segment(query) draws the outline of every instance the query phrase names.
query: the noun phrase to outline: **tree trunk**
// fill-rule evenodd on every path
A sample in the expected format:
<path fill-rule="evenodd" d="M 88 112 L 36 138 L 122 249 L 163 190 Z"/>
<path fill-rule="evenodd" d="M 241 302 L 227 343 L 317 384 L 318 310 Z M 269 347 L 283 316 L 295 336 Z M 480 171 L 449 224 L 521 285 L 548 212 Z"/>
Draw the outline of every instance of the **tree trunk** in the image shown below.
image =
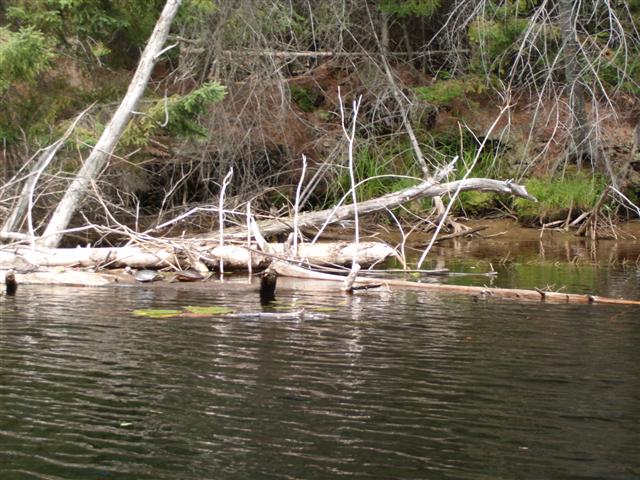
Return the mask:
<path fill-rule="evenodd" d="M 73 215 L 79 206 L 91 182 L 96 179 L 104 167 L 124 130 L 138 102 L 145 90 L 153 68 L 167 38 L 171 24 L 177 12 L 182 0 L 168 0 L 159 18 L 140 59 L 138 66 L 124 98 L 108 124 L 96 145 L 75 178 L 70 185 L 51 218 L 41 241 L 42 245 L 49 248 L 57 247 Z"/>
<path fill-rule="evenodd" d="M 395 208 L 404 203 L 421 198 L 431 198 L 454 193 L 460 188 L 460 192 L 472 190 L 490 191 L 512 195 L 534 201 L 538 201 L 529 194 L 524 186 L 507 181 L 503 181 L 483 178 L 470 178 L 442 184 L 435 183 L 435 180 L 427 180 L 417 185 L 370 200 L 360 202 L 356 205 L 346 205 L 324 210 L 307 212 L 299 214 L 297 219 L 299 229 L 318 229 L 325 223 L 330 224 L 353 219 L 357 207 L 359 215 L 363 215 Z M 293 217 L 286 217 L 272 220 L 266 220 L 257 222 L 260 232 L 267 237 L 293 231 Z M 239 227 L 235 227 L 224 230 L 226 238 L 243 239 L 246 235 L 246 229 Z M 212 234 L 206 234 L 207 239 L 213 238 Z"/>
<path fill-rule="evenodd" d="M 55 156 L 57 152 L 64 144 L 75 128 L 77 124 L 84 115 L 94 105 L 91 105 L 77 116 L 73 123 L 70 125 L 62 137 L 54 143 L 43 149 L 38 159 L 31 172 L 27 177 L 17 201 L 8 217 L 5 221 L 0 230 L 0 241 L 9 240 L 15 240 L 11 237 L 11 233 L 18 232 L 26 214 L 31 206 L 34 190 L 40 176 L 44 171 Z"/>
<path fill-rule="evenodd" d="M 591 134 L 591 126 L 587 115 L 585 101 L 585 89 L 581 79 L 580 65 L 578 61 L 580 46 L 577 40 L 576 24 L 579 5 L 572 0 L 559 0 L 559 21 L 564 50 L 565 80 L 568 93 L 571 119 L 569 123 L 570 141 L 568 147 L 568 157 L 575 156 L 577 168 L 581 169 L 583 159 L 588 159 L 593 163 L 595 159 L 595 151 Z"/>
<path fill-rule="evenodd" d="M 25 247 L 19 247 L 10 251 L 0 249 L 0 270 L 12 268 L 22 272 L 56 267 L 75 268 L 89 268 L 93 267 L 120 268 L 128 266 L 132 268 L 153 269 L 172 267 L 193 268 L 194 259 L 202 260 L 212 267 L 217 267 L 221 258 L 229 269 L 246 270 L 250 261 L 254 270 L 267 267 L 275 256 L 283 259 L 287 254 L 286 247 L 283 243 L 267 244 L 268 254 L 263 255 L 258 252 L 250 251 L 244 246 L 225 245 L 217 246 L 212 242 L 203 245 L 187 241 L 180 245 L 160 246 L 150 245 L 104 248 L 86 248 L 32 249 Z M 382 261 L 395 254 L 394 249 L 383 242 L 362 242 L 358 245 L 346 242 L 300 244 L 297 259 L 303 259 L 313 265 L 346 265 L 352 262 L 354 254 L 359 264 L 367 266 Z"/>

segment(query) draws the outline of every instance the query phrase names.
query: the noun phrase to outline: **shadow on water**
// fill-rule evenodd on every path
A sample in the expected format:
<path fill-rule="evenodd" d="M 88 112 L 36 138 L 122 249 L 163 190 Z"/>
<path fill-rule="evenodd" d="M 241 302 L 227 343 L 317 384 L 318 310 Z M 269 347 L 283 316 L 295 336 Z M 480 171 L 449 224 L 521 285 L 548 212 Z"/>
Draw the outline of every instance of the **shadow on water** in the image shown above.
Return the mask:
<path fill-rule="evenodd" d="M 559 478 L 631 479 L 640 477 L 640 370 L 640 326 L 637 308 L 490 301 L 474 303 L 465 297 L 379 289 L 349 296 L 323 290 L 321 283 L 290 281 L 279 284 L 276 298 L 261 303 L 258 284 L 249 285 L 243 280 L 210 285 L 179 284 L 80 289 L 20 286 L 16 297 L 0 297 L 0 477 L 4 479 L 107 479 L 390 478 L 416 479 Z M 536 273 L 534 264 L 515 260 L 500 271 L 496 282 L 549 281 L 609 294 L 639 292 L 637 270 L 621 266 L 562 264 Z M 230 305 L 236 312 L 288 312 L 303 307 L 314 314 L 303 318 L 239 316 L 145 318 L 133 315 L 135 309 Z M 449 268 L 457 262 L 471 270 L 477 260 L 441 255 Z"/>

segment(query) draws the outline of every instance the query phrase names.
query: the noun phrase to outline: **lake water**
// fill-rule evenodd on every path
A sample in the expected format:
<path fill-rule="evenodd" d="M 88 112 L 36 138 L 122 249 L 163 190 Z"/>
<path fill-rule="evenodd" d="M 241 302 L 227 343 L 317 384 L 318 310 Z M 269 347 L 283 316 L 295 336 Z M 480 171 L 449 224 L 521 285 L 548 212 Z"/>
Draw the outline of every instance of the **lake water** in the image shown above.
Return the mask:
<path fill-rule="evenodd" d="M 255 287 L 238 281 L 226 287 L 182 284 L 99 288 L 20 287 L 16 297 L 0 297 L 0 479 L 325 479 L 342 478 L 399 479 L 636 479 L 640 477 L 640 313 L 638 307 L 475 301 L 465 297 L 408 292 L 368 291 L 349 297 L 301 283 L 279 291 L 276 304 L 261 307 Z M 546 264 L 502 263 L 496 282 L 561 284 L 599 294 L 640 295 L 637 268 L 571 264 L 555 271 Z M 179 317 L 151 319 L 134 315 L 134 309 L 224 305 L 238 312 L 285 312 L 305 306 L 306 317 Z M 485 268 L 473 260 L 460 265 L 469 270 Z M 483 285 L 488 279 L 469 280 Z"/>

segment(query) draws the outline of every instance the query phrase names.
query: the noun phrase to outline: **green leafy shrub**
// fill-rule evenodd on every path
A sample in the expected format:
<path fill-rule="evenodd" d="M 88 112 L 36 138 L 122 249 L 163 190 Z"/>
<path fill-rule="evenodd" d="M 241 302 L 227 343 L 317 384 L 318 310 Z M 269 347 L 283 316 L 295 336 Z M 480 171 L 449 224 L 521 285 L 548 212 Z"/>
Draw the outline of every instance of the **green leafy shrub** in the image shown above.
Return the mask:
<path fill-rule="evenodd" d="M 52 47 L 43 34 L 27 27 L 15 32 L 0 27 L 0 107 L 2 111 L 0 118 L 0 142 L 11 143 L 21 136 L 21 131 L 30 134 L 34 124 L 42 125 L 51 118 L 51 112 L 62 106 L 58 98 L 44 102 L 44 92 L 37 88 L 31 88 L 51 67 L 54 52 Z M 50 90 L 55 91 L 56 86 L 52 85 Z"/>
<path fill-rule="evenodd" d="M 640 59 L 637 51 L 635 55 L 630 55 L 619 49 L 608 62 L 600 68 L 599 73 L 601 79 L 611 86 L 617 87 L 626 92 L 635 95 L 640 95 Z"/>
<path fill-rule="evenodd" d="M 12 82 L 33 82 L 44 72 L 50 68 L 52 59 L 54 55 L 52 46 L 48 42 L 43 34 L 30 27 L 22 28 L 17 32 L 13 32 L 5 28 L 0 28 L 0 94 L 4 92 Z"/>
<path fill-rule="evenodd" d="M 58 44 L 67 48 L 85 43 L 88 52 L 98 46 L 97 53 L 106 54 L 107 50 L 114 53 L 108 56 L 117 64 L 130 57 L 129 52 L 132 47 L 138 48 L 144 45 L 153 28 L 164 3 L 162 0 L 114 0 L 109 2 L 90 0 L 8 0 L 7 18 L 13 25 L 28 26 L 45 34 L 56 40 Z"/>
<path fill-rule="evenodd" d="M 146 146 L 152 137 L 162 132 L 166 132 L 173 136 L 184 138 L 199 139 L 206 138 L 208 130 L 199 123 L 199 118 L 206 110 L 209 105 L 221 101 L 226 93 L 225 87 L 216 82 L 209 82 L 184 96 L 175 95 L 166 99 L 159 99 L 144 115 L 140 116 L 128 126 L 121 141 L 121 145 L 139 147 Z"/>
<path fill-rule="evenodd" d="M 520 17 L 526 11 L 518 0 L 514 2 L 489 2 L 485 15 L 474 20 L 469 27 L 468 36 L 471 44 L 475 46 L 472 56 L 472 66 L 477 72 L 485 74 L 492 73 L 500 75 L 504 74 L 507 66 L 510 62 L 511 58 L 517 51 L 519 44 L 518 40 L 529 24 L 529 19 Z"/>

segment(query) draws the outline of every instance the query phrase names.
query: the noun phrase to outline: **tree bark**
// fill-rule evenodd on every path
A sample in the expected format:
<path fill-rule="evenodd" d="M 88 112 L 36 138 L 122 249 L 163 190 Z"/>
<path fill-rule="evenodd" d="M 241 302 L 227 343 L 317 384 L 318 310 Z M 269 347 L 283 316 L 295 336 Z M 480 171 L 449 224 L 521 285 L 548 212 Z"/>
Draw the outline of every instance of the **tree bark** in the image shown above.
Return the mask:
<path fill-rule="evenodd" d="M 582 81 L 579 60 L 580 46 L 577 40 L 576 26 L 578 5 L 572 0 L 559 0 L 559 20 L 564 49 L 565 77 L 566 86 L 568 90 L 569 103 L 571 120 L 569 124 L 570 142 L 568 146 L 569 157 L 575 156 L 577 168 L 581 169 L 583 159 L 589 159 L 591 163 L 595 161 L 595 151 L 591 135 L 591 126 L 587 115 L 585 101 L 585 89 Z"/>
<path fill-rule="evenodd" d="M 52 216 L 40 242 L 44 246 L 50 248 L 58 246 L 66 228 L 85 195 L 88 188 L 92 181 L 97 178 L 104 167 L 124 130 L 138 102 L 145 90 L 157 59 L 167 38 L 171 24 L 177 12 L 182 0 L 168 0 L 159 18 L 140 59 L 137 69 L 130 83 L 127 93 L 89 156 L 67 190 Z"/>

